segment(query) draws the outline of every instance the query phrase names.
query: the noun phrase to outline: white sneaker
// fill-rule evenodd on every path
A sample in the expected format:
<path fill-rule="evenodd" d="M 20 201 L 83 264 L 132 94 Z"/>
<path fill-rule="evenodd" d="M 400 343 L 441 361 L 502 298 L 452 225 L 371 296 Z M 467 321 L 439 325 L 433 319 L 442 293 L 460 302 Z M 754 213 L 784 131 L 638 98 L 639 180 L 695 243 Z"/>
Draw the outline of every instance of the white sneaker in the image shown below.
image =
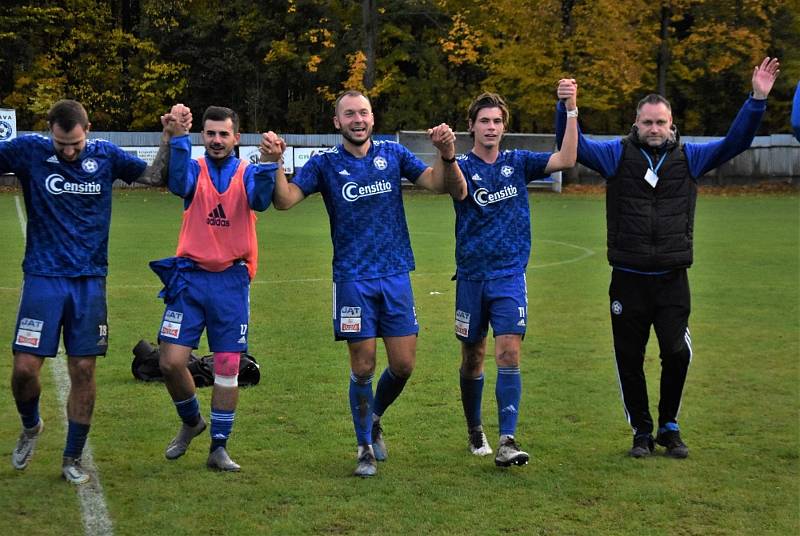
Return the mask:
<path fill-rule="evenodd" d="M 18 470 L 24 470 L 27 466 L 34 452 L 37 441 L 39 436 L 43 430 L 44 424 L 40 417 L 39 423 L 35 426 L 29 429 L 23 428 L 12 454 L 12 466 Z"/>
<path fill-rule="evenodd" d="M 495 465 L 503 467 L 508 467 L 512 465 L 522 466 L 527 464 L 529 460 L 529 453 L 522 451 L 516 443 L 513 436 L 505 436 L 500 442 L 495 459 Z"/>
<path fill-rule="evenodd" d="M 488 443 L 488 440 L 481 426 L 479 427 L 468 431 L 468 446 L 472 454 L 478 456 L 486 456 L 492 454 L 492 450 Z"/>
<path fill-rule="evenodd" d="M 75 485 L 80 485 L 90 481 L 90 476 L 82 467 L 80 458 L 63 457 L 62 468 L 62 475 L 65 480 Z"/>
<path fill-rule="evenodd" d="M 235 472 L 240 471 L 240 466 L 231 459 L 224 447 L 218 447 L 209 454 L 207 461 L 207 468 L 214 469 L 222 471 Z"/>
<path fill-rule="evenodd" d="M 354 476 L 365 477 L 363 478 L 374 476 L 377 472 L 377 461 L 372 446 L 359 446 L 359 454 L 356 468 L 354 472 Z"/>
<path fill-rule="evenodd" d="M 195 426 L 189 426 L 185 423 L 183 423 L 177 435 L 171 441 L 166 449 L 165 454 L 166 458 L 172 460 L 177 459 L 185 453 L 192 439 L 204 431 L 206 427 L 206 423 L 202 416 Z"/>

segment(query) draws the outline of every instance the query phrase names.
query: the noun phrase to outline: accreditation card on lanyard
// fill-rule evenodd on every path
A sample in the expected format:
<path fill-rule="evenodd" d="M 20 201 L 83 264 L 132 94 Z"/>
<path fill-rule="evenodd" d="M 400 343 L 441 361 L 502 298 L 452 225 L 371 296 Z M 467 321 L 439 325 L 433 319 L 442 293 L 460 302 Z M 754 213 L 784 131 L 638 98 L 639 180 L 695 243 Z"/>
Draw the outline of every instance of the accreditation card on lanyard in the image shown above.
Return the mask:
<path fill-rule="evenodd" d="M 654 168 L 653 163 L 650 157 L 644 150 L 640 148 L 641 152 L 648 161 L 648 169 L 644 177 L 644 178 L 654 189 L 659 179 L 657 173 L 664 161 L 667 155 L 666 151 L 662 156 Z"/>

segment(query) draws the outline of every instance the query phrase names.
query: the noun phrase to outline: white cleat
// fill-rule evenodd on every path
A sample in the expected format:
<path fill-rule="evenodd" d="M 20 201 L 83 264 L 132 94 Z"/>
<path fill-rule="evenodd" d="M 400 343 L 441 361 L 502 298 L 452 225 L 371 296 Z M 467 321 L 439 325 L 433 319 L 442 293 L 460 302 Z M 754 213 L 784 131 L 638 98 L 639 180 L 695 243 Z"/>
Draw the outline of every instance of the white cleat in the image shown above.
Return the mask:
<path fill-rule="evenodd" d="M 501 440 L 495 459 L 495 465 L 503 467 L 508 467 L 512 465 L 522 466 L 527 464 L 530 458 L 528 453 L 521 450 L 514 440 L 513 436 L 507 436 Z"/>
<path fill-rule="evenodd" d="M 469 439 L 468 444 L 470 452 L 474 455 L 483 457 L 492 454 L 493 452 L 489 444 L 486 436 L 482 428 L 476 428 L 469 431 Z"/>
<path fill-rule="evenodd" d="M 90 476 L 82 467 L 80 458 L 63 457 L 62 468 L 62 477 L 68 482 L 75 485 L 80 485 L 90 481 Z"/>
<path fill-rule="evenodd" d="M 354 472 L 354 476 L 358 476 L 364 478 L 374 476 L 377 472 L 377 461 L 372 446 L 362 447 L 364 446 L 359 446 L 359 454 L 356 468 Z"/>
<path fill-rule="evenodd" d="M 18 470 L 24 470 L 27 466 L 34 453 L 35 447 L 39 436 L 43 430 L 44 425 L 42 418 L 37 425 L 29 429 L 23 429 L 12 453 L 12 466 Z"/>

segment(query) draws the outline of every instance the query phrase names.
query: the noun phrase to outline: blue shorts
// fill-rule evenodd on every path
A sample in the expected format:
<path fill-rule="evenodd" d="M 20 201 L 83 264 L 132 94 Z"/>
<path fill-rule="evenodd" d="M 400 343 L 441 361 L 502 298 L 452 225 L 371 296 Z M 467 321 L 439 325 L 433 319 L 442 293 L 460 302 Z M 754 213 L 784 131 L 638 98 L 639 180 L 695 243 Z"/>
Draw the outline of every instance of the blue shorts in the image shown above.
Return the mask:
<path fill-rule="evenodd" d="M 197 348 L 204 328 L 206 330 L 209 347 L 212 352 L 242 352 L 247 350 L 247 341 L 249 317 L 249 275 L 245 265 L 237 264 L 222 272 L 211 272 L 200 269 L 185 271 L 183 276 L 187 284 L 167 306 L 162 321 L 158 337 L 159 341 L 190 347 Z"/>
<path fill-rule="evenodd" d="M 416 335 L 419 331 L 409 273 L 358 281 L 342 282 L 333 282 L 333 327 L 336 340 L 357 340 L 381 337 L 394 337 Z"/>
<path fill-rule="evenodd" d="M 25 274 L 12 347 L 14 352 L 23 352 L 44 357 L 56 356 L 63 326 L 64 347 L 68 356 L 86 357 L 105 355 L 108 347 L 108 335 L 106 293 L 106 280 L 104 276 L 86 276 L 76 277 L 42 276 Z"/>
<path fill-rule="evenodd" d="M 455 335 L 464 342 L 477 343 L 487 336 L 489 322 L 492 325 L 494 336 L 510 334 L 525 335 L 527 320 L 527 291 L 525 273 L 483 281 L 457 280 L 455 322 Z"/>

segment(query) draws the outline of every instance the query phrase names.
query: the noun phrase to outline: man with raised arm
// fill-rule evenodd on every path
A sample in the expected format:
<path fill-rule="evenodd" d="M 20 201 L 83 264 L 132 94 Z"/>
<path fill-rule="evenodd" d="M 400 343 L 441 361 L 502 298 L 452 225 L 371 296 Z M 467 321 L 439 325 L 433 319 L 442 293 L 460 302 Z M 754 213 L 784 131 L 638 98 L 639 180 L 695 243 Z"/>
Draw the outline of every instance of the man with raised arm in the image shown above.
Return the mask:
<path fill-rule="evenodd" d="M 358 91 L 346 91 L 336 101 L 333 122 L 344 138 L 342 144 L 311 158 L 290 184 L 280 171 L 277 176 L 273 202 L 276 208 L 285 211 L 317 191 L 322 194 L 329 216 L 333 246 L 334 332 L 336 340 L 347 340 L 350 359 L 349 397 L 358 448 L 355 476 L 368 477 L 377 473 L 377 460 L 386 460 L 387 454 L 380 418 L 402 391 L 415 366 L 418 327 L 409 273 L 415 268 L 401 195 L 401 177 L 438 194 L 445 191 L 448 175 L 454 173 L 455 138 L 450 128 L 443 124 L 428 131 L 440 155 L 431 169 L 399 143 L 371 139 L 374 122 L 370 100 Z M 381 375 L 374 396 L 372 385 L 376 364 L 376 337 L 383 338 L 388 358 L 388 366 Z M 261 151 L 273 151 L 278 140 L 264 138 Z"/>
<path fill-rule="evenodd" d="M 27 216 L 23 282 L 12 347 L 14 358 L 11 387 L 23 428 L 12 454 L 12 467 L 23 471 L 29 463 L 44 425 L 39 412 L 41 390 L 40 373 L 46 357 L 56 356 L 62 331 L 70 381 L 67 409 L 68 428 L 62 463 L 62 476 L 70 483 L 83 484 L 91 478 L 81 463 L 81 456 L 90 428 L 96 395 L 95 372 L 97 356 L 105 356 L 108 348 L 108 331 L 106 293 L 107 257 L 113 182 L 117 179 L 151 185 L 164 184 L 169 138 L 181 128 L 171 113 L 162 116 L 163 133 L 160 147 L 152 166 L 105 140 L 87 138 L 91 125 L 85 108 L 75 100 L 60 100 L 46 114 L 51 136 L 27 135 L 0 144 L 0 173 L 15 173 L 22 187 Z M 191 116 L 181 118 L 190 123 Z"/>
<path fill-rule="evenodd" d="M 678 417 L 685 380 L 693 354 L 688 322 L 691 308 L 687 270 L 693 263 L 693 233 L 698 178 L 749 148 L 766 108 L 766 100 L 779 73 L 779 60 L 766 58 L 752 72 L 752 91 L 723 139 L 707 143 L 682 143 L 673 123 L 670 102 L 661 95 L 651 94 L 640 100 L 632 129 L 628 137 L 606 141 L 592 141 L 579 133 L 578 162 L 602 174 L 606 181 L 607 256 L 612 269 L 609 300 L 616 363 L 625 413 L 633 432 L 633 444 L 628 453 L 635 458 L 647 457 L 654 452 L 655 443 L 664 447 L 667 456 L 685 459 L 690 451 L 681 438 Z M 657 429 L 650 414 L 643 363 L 652 325 L 660 346 L 661 372 Z M 565 107 L 558 104 L 557 136 L 564 132 Z"/>
<path fill-rule="evenodd" d="M 251 165 L 235 156 L 234 149 L 240 140 L 238 115 L 228 107 L 210 106 L 203 113 L 201 134 L 206 154 L 197 160 L 191 159 L 191 142 L 187 131 L 172 140 L 168 183 L 170 191 L 184 200 L 183 218 L 175 257 L 152 262 L 151 266 L 166 285 L 162 293 L 166 306 L 159 333 L 160 349 L 160 365 L 167 389 L 182 423 L 180 430 L 166 448 L 165 455 L 168 460 L 177 459 L 185 453 L 191 441 L 206 428 L 206 422 L 201 415 L 193 378 L 187 367 L 192 348 L 197 348 L 204 328 L 213 354 L 214 382 L 211 401 L 210 424 L 211 443 L 206 465 L 212 470 L 239 471 L 241 466 L 233 461 L 227 451 L 227 442 L 233 427 L 238 398 L 239 355 L 248 348 L 249 308 L 249 288 L 257 270 L 258 252 L 255 211 L 266 211 L 271 201 L 279 154 L 274 154 L 269 163 Z M 183 105 L 175 105 L 173 114 L 180 117 L 189 113 Z"/>
<path fill-rule="evenodd" d="M 528 309 L 526 271 L 531 249 L 530 214 L 527 185 L 530 181 L 547 177 L 554 172 L 571 168 L 575 164 L 577 139 L 577 86 L 573 80 L 561 80 L 558 97 L 564 99 L 569 118 L 566 135 L 560 151 L 554 153 L 499 149 L 509 123 L 509 110 L 502 96 L 486 92 L 474 100 L 468 109 L 468 128 L 474 143 L 471 152 L 457 157 L 459 182 L 457 187 L 451 189 L 456 217 L 456 282 L 455 333 L 461 344 L 460 391 L 467 426 L 468 448 L 473 455 L 482 456 L 493 454 L 482 425 L 481 410 L 488 325 L 493 328 L 497 377 L 495 391 L 499 422 L 499 443 L 494 464 L 503 467 L 528 464 L 529 454 L 521 449 L 515 437 L 521 397 L 520 349 L 528 321 Z"/>

